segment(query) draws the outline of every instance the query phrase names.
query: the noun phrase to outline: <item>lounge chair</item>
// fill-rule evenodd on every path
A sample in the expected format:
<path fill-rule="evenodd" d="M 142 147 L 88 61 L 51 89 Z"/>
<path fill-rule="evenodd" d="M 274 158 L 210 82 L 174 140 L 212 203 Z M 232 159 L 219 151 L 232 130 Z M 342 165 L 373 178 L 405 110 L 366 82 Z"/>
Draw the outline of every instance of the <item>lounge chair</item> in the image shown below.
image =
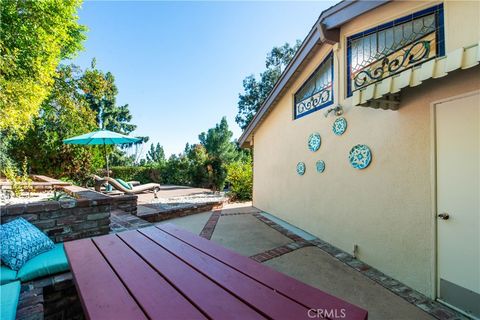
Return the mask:
<path fill-rule="evenodd" d="M 141 185 L 134 185 L 135 182 L 132 183 L 132 188 L 130 189 L 126 188 L 120 183 L 116 180 L 112 178 L 108 177 L 104 177 L 102 178 L 94 174 L 95 184 L 95 190 L 100 192 L 102 186 L 108 183 L 110 185 L 114 188 L 126 194 L 136 194 L 151 190 L 154 194 L 155 198 L 157 197 L 156 192 L 160 190 L 160 184 L 154 183 L 149 183 Z"/>

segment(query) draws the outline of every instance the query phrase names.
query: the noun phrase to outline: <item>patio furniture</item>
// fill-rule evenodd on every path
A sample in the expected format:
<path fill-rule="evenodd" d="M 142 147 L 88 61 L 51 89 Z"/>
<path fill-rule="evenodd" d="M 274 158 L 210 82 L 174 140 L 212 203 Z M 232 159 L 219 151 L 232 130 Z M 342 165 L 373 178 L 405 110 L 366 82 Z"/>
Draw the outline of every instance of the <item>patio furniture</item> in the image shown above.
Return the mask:
<path fill-rule="evenodd" d="M 20 291 L 21 286 L 19 281 L 14 281 L 16 282 L 11 282 L 0 286 L 0 295 L 1 299 L 0 308 L 0 319 L 5 320 L 14 320 L 16 316 L 16 313 Z"/>
<path fill-rule="evenodd" d="M 59 243 L 52 249 L 36 256 L 25 263 L 17 272 L 2 264 L 0 267 L 0 320 L 15 319 L 16 315 L 18 302 L 20 295 L 21 282 L 24 283 L 28 281 L 58 274 L 69 270 L 68 262 L 64 251 L 63 244 Z"/>
<path fill-rule="evenodd" d="M 101 187 L 107 183 L 117 190 L 121 191 L 127 194 L 134 194 L 141 193 L 147 191 L 153 191 L 156 198 L 156 192 L 160 190 L 160 184 L 154 183 L 149 183 L 141 185 L 133 185 L 137 183 L 136 181 L 128 182 L 133 184 L 131 189 L 126 188 L 120 183 L 116 180 L 112 178 L 108 177 L 104 177 L 102 178 L 94 174 L 95 184 L 95 190 L 99 192 L 101 191 Z"/>
<path fill-rule="evenodd" d="M 178 229 L 172 225 L 163 225 L 64 243 L 77 289 L 87 318 L 92 319 L 263 319 L 310 319 L 319 312 L 328 312 L 326 319 L 340 317 L 342 311 L 347 319 L 367 319 L 367 311 L 339 299 L 231 251 L 193 234 Z"/>
<path fill-rule="evenodd" d="M 0 284 L 2 285 L 16 281 L 26 282 L 31 280 L 61 273 L 69 270 L 69 267 L 63 244 L 61 243 L 56 243 L 53 249 L 42 253 L 34 257 L 28 261 L 17 271 L 11 269 L 7 266 L 3 264 L 0 267 Z"/>

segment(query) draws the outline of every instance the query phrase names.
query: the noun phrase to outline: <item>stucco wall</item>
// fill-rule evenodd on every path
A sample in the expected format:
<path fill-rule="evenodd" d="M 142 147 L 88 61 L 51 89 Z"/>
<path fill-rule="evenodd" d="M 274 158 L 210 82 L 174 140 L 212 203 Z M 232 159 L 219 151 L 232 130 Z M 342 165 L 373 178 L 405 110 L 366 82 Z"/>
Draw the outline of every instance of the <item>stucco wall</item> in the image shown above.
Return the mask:
<path fill-rule="evenodd" d="M 389 111 L 360 107 L 351 108 L 351 99 L 345 99 L 343 62 L 345 57 L 343 44 L 346 36 L 433 4 L 413 2 L 400 2 L 386 5 L 344 26 L 341 31 L 341 43 L 335 47 L 335 98 L 344 106 L 348 127 L 345 135 L 335 136 L 331 129 L 335 117 L 324 118 L 322 110 L 292 121 L 293 94 L 316 68 L 326 54 L 331 50 L 330 46 L 323 46 L 254 133 L 254 205 L 259 208 L 299 227 L 351 253 L 355 243 L 359 247 L 358 258 L 425 294 L 433 297 L 435 237 L 434 194 L 432 183 L 433 135 L 430 102 L 480 88 L 480 67 L 456 71 L 444 78 L 429 80 L 420 86 L 402 91 L 402 101 L 399 111 Z M 463 23 L 478 16 L 478 3 L 472 3 L 466 11 L 464 3 L 449 3 L 445 5 L 446 17 L 450 24 Z M 348 151 L 356 144 L 366 144 L 372 149 L 373 161 L 366 170 L 353 170 L 348 161 Z M 458 47 L 476 42 L 471 40 L 480 38 L 478 30 L 464 37 L 460 36 L 452 38 L 452 30 L 447 25 L 447 53 L 452 50 L 452 42 Z M 320 132 L 322 143 L 320 150 L 314 153 L 307 150 L 307 138 L 313 132 Z M 304 176 L 297 176 L 295 168 L 298 161 L 306 162 L 307 169 Z M 322 175 L 315 172 L 315 162 L 320 159 L 326 162 L 326 170 Z M 479 19 L 469 21 L 471 29 Z"/>

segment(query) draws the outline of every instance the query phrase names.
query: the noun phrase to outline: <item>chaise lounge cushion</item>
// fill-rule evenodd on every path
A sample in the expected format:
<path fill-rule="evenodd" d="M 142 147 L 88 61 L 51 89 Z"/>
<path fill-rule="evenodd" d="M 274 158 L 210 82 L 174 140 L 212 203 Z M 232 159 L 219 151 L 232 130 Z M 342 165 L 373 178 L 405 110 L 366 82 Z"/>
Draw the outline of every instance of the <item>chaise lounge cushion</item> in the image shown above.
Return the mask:
<path fill-rule="evenodd" d="M 0 286 L 0 320 L 14 320 L 16 316 L 17 307 L 20 294 L 20 290 L 21 286 L 19 281 L 9 283 Z"/>
<path fill-rule="evenodd" d="M 16 280 L 17 276 L 17 272 L 2 264 L 1 266 L 0 264 L 0 285 L 6 284 L 12 282 Z"/>
<path fill-rule="evenodd" d="M 52 250 L 43 253 L 35 257 L 30 260 L 18 271 L 17 278 L 23 282 L 42 277 L 52 275 L 59 273 L 64 272 L 69 270 L 69 266 L 67 258 L 65 253 L 63 243 L 57 243 Z"/>
<path fill-rule="evenodd" d="M 6 224 L 0 225 L 0 254 L 2 262 L 13 270 L 17 271 L 30 259 L 41 253 L 49 250 L 54 247 L 54 243 L 43 233 L 37 228 L 22 218 L 18 218 Z"/>
<path fill-rule="evenodd" d="M 115 178 L 115 180 L 125 188 L 130 190 L 132 189 L 132 185 L 128 183 L 121 179 Z"/>

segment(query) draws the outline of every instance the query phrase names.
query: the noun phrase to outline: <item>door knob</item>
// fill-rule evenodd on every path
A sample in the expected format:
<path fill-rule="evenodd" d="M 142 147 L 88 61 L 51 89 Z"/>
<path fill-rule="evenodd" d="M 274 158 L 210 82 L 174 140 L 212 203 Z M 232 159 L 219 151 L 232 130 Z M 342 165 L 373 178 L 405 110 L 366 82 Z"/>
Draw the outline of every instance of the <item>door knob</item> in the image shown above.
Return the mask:
<path fill-rule="evenodd" d="M 447 213 L 440 213 L 442 214 L 438 214 L 438 216 L 440 219 L 447 220 L 449 219 L 449 214 Z"/>

